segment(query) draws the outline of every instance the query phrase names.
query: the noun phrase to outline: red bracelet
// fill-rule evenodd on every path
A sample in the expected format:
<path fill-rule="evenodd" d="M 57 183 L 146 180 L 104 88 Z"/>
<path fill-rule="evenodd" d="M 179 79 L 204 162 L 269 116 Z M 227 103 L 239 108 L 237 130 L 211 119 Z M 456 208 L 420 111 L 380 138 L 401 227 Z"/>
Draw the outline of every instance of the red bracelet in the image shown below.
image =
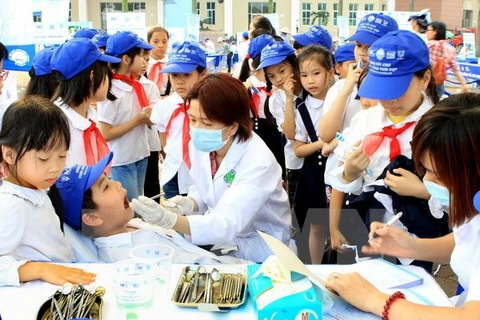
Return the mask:
<path fill-rule="evenodd" d="M 393 302 L 398 299 L 405 299 L 405 295 L 402 292 L 398 291 L 394 293 L 388 298 L 384 307 L 384 310 L 382 314 L 382 320 L 389 320 L 388 314 L 389 312 L 389 310 Z"/>

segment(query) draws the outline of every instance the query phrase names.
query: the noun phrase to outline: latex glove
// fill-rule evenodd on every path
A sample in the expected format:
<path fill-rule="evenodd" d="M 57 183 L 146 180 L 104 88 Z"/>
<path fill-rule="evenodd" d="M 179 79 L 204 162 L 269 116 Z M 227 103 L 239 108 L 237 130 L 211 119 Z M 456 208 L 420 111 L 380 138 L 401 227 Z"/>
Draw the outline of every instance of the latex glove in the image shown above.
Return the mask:
<path fill-rule="evenodd" d="M 172 229 L 176 223 L 177 219 L 177 214 L 169 211 L 150 198 L 140 195 L 138 199 L 133 199 L 130 205 L 133 210 L 138 214 L 141 215 L 146 222 L 151 224 L 156 225 L 163 227 L 167 229 Z"/>
<path fill-rule="evenodd" d="M 165 201 L 164 204 L 165 208 L 171 212 L 178 214 L 186 215 L 190 215 L 193 213 L 194 207 L 194 202 L 191 198 L 182 196 L 175 196 Z"/>

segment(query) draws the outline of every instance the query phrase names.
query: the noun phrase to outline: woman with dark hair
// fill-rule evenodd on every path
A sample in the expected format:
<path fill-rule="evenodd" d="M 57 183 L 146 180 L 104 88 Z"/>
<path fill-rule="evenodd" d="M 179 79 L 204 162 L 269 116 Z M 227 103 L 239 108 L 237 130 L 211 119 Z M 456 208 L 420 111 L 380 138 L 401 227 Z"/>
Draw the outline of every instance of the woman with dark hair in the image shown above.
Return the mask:
<path fill-rule="evenodd" d="M 372 222 L 370 236 L 375 233 L 379 236 L 361 249 L 367 254 L 384 254 L 397 257 L 404 257 L 450 264 L 457 276 L 460 284 L 465 290 L 458 299 L 455 308 L 427 306 L 417 304 L 407 301 L 402 293 L 398 291 L 390 296 L 381 292 L 357 273 L 344 274 L 334 273 L 327 280 L 326 287 L 334 290 L 347 301 L 359 309 L 379 315 L 386 319 L 477 319 L 480 312 L 480 253 L 478 249 L 480 244 L 480 168 L 477 163 L 480 158 L 480 126 L 480 95 L 471 93 L 454 95 L 442 101 L 423 115 L 414 129 L 412 144 L 412 156 L 419 171 L 425 173 L 423 180 L 426 188 L 431 195 L 449 208 L 449 222 L 454 232 L 440 238 L 424 239 L 414 237 L 396 227 L 383 227 L 384 223 Z"/>
<path fill-rule="evenodd" d="M 255 16 L 251 21 L 249 28 L 249 33 L 251 34 L 254 30 L 259 29 L 267 29 L 270 33 L 272 35 L 276 35 L 276 31 L 269 19 L 264 16 Z M 252 38 L 251 35 L 250 38 Z"/>
<path fill-rule="evenodd" d="M 273 253 L 258 233 L 257 229 L 270 234 L 295 250 L 295 246 L 291 241 L 291 217 L 286 191 L 282 188 L 281 169 L 273 155 L 261 138 L 252 132 L 252 121 L 250 117 L 249 98 L 246 88 L 240 81 L 225 74 L 211 74 L 198 82 L 190 91 L 186 99 L 189 106 L 190 132 L 193 146 L 190 150 L 192 186 L 187 197 L 177 196 L 170 199 L 162 207 L 153 200 L 142 196 L 133 200 L 131 205 L 135 212 L 141 215 L 147 222 L 180 232 L 190 236 L 193 243 L 202 246 L 213 246 L 212 250 L 218 250 L 223 254 L 230 254 L 238 258 L 259 262 L 263 261 Z"/>
<path fill-rule="evenodd" d="M 452 47 L 446 39 L 446 24 L 440 21 L 432 21 L 428 26 L 426 32 L 430 54 L 430 59 L 432 67 L 435 69 L 435 65 L 439 60 L 444 59 L 444 62 L 447 67 L 449 66 L 456 76 L 460 84 L 462 92 L 466 92 L 470 91 L 465 79 L 459 69 L 456 57 L 456 51 L 454 47 Z M 437 93 L 440 98 L 444 94 L 444 83 L 439 83 L 436 80 L 437 88 Z"/>

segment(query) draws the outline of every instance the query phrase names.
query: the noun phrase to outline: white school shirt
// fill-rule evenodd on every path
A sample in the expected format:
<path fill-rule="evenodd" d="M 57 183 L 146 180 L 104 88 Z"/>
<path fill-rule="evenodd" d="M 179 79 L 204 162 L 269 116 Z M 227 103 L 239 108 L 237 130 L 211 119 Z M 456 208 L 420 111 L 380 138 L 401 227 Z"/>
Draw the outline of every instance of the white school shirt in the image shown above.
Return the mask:
<path fill-rule="evenodd" d="M 28 261 L 59 262 L 74 262 L 73 250 L 60 229 L 60 221 L 50 200 L 45 190 L 30 189 L 13 184 L 4 180 L 0 180 L 0 286 L 20 286 L 18 268 Z"/>
<path fill-rule="evenodd" d="M 197 149 L 190 142 L 191 175 L 193 182 L 188 195 L 196 201 L 199 207 L 199 213 L 187 216 L 191 232 L 191 242 L 197 245 L 215 245 L 213 249 L 220 247 L 238 246 L 239 250 L 232 254 L 238 258 L 259 262 L 269 257 L 272 253 L 268 246 L 259 235 L 257 230 L 267 233 L 287 245 L 292 245 L 290 238 L 292 224 L 287 192 L 282 188 L 281 168 L 263 140 L 253 132 L 252 137 L 243 143 L 235 138 L 212 180 L 210 156 L 208 152 L 203 152 Z"/>
<path fill-rule="evenodd" d="M 90 120 L 94 121 L 95 117 L 95 110 L 89 106 L 87 113 L 88 119 L 83 117 L 72 108 L 67 105 L 60 99 L 59 99 L 54 102 L 64 112 L 68 119 L 71 137 L 70 147 L 68 151 L 67 156 L 66 166 L 75 165 L 87 165 L 86 153 L 85 148 L 83 135 L 85 130 L 89 128 L 91 124 Z"/>
<path fill-rule="evenodd" d="M 260 98 L 259 108 L 258 113 L 259 118 L 264 119 L 266 119 L 265 112 L 264 107 L 265 109 L 265 102 L 267 97 L 267 93 L 263 90 L 259 90 L 258 94 Z M 248 81 L 255 87 L 258 88 L 262 88 L 262 87 L 266 88 L 266 83 L 259 80 L 256 76 L 252 74 L 247 80 Z M 253 114 L 251 110 L 250 113 L 251 117 L 253 117 Z"/>
<path fill-rule="evenodd" d="M 226 263 L 232 264 L 249 263 L 247 261 L 228 256 L 218 256 L 195 245 L 190 242 L 173 230 L 168 230 L 161 227 L 152 225 L 145 222 L 140 219 L 132 219 L 127 225 L 139 229 L 135 231 L 122 233 L 105 237 L 94 238 L 93 241 L 98 251 L 99 260 L 108 263 L 112 263 L 131 258 L 129 254 L 130 250 L 140 245 L 155 244 L 160 244 L 169 246 L 174 249 L 173 263 L 204 264 L 221 264 Z"/>
<path fill-rule="evenodd" d="M 402 127 L 407 123 L 412 121 L 417 122 L 427 111 L 433 107 L 433 101 L 423 93 L 423 101 L 419 108 L 414 112 L 406 117 L 401 123 L 395 124 L 391 121 L 381 104 L 359 112 L 355 115 L 351 122 L 351 126 L 345 129 L 343 133 L 346 142 L 351 145 L 359 140 L 363 140 L 365 136 L 377 132 L 381 132 L 384 127 L 393 125 L 396 128 Z M 386 166 L 391 162 L 389 157 L 390 153 L 390 139 L 385 138 L 374 155 L 370 157 L 370 165 L 367 167 L 373 171 L 373 175 L 369 175 L 364 172 L 358 179 L 348 184 L 342 177 L 344 165 L 338 167 L 332 170 L 328 173 L 332 187 L 344 193 L 350 193 L 359 194 L 363 191 L 366 191 L 365 187 L 374 182 L 383 171 Z M 415 124 L 396 137 L 400 143 L 401 153 L 411 159 L 411 146 L 410 144 Z M 340 161 L 344 161 L 347 153 L 347 149 L 344 143 L 340 143 L 335 152 L 339 157 Z"/>
<path fill-rule="evenodd" d="M 346 106 L 339 132 L 343 132 L 345 128 L 349 127 L 352 119 L 362 108 L 360 100 L 356 100 L 355 98 L 357 95 L 357 86 L 354 86 L 353 90 L 347 99 Z M 345 84 L 346 79 L 341 79 L 336 81 L 334 85 L 330 87 L 325 98 L 323 110 L 323 116 L 331 109 L 332 105 L 337 98 L 340 92 Z"/>
<path fill-rule="evenodd" d="M 147 73 L 149 75 L 152 68 L 155 63 L 160 62 L 161 64 L 162 69 L 165 68 L 168 62 L 168 57 L 166 54 L 163 59 L 158 60 L 154 59 L 151 55 L 148 62 Z M 168 82 L 168 74 L 162 72 L 163 76 L 162 83 L 161 82 L 161 87 L 158 87 L 160 94 L 165 94 L 166 89 Z M 155 78 L 154 84 L 156 84 L 157 78 L 159 75 Z"/>
<path fill-rule="evenodd" d="M 179 194 L 187 194 L 192 182 L 190 176 L 190 171 L 183 159 L 183 133 L 184 113 L 181 113 L 172 120 L 168 138 L 164 147 L 164 150 L 166 154 L 163 164 L 160 184 L 163 186 L 173 178 L 177 174 Z M 166 98 L 161 100 L 154 106 L 154 110 L 152 112 L 151 119 L 156 125 L 159 132 L 165 132 L 168 123 L 173 113 L 179 106 L 179 104 L 184 103 L 184 99 L 177 93 L 174 93 Z"/>
<path fill-rule="evenodd" d="M 324 101 L 320 99 L 316 99 L 310 95 L 308 95 L 305 101 L 306 109 L 307 109 L 311 119 L 317 135 L 319 134 L 318 127 L 319 122 L 323 113 L 323 107 Z M 300 113 L 297 108 L 295 111 L 295 140 L 303 142 L 308 143 L 312 142 L 306 128 Z"/>
<path fill-rule="evenodd" d="M 473 219 L 461 226 L 453 228 L 453 233 L 455 244 L 451 257 L 450 264 L 452 269 L 458 277 L 458 282 L 465 290 L 460 296 L 458 300 L 457 306 L 461 306 L 468 301 L 480 301 L 480 250 L 478 249 L 480 245 L 480 216 L 478 213 Z"/>
<path fill-rule="evenodd" d="M 279 89 L 274 92 L 271 96 L 269 100 L 269 109 L 272 114 L 275 118 L 279 131 L 283 132 L 281 127 L 285 120 L 286 100 L 286 95 L 284 91 Z M 304 159 L 296 157 L 294 151 L 293 140 L 285 139 L 287 140 L 286 144 L 284 148 L 286 165 L 286 169 L 296 170 L 302 168 Z M 297 98 L 295 95 L 295 99 Z"/>
<path fill-rule="evenodd" d="M 151 107 L 153 107 L 157 102 L 161 100 L 160 94 L 158 88 L 154 82 L 150 80 L 143 76 L 138 81 L 144 86 L 147 97 Z M 157 152 L 162 150 L 160 141 L 158 133 L 156 126 L 151 126 L 147 131 L 148 144 L 151 152 Z"/>
<path fill-rule="evenodd" d="M 132 86 L 117 79 L 112 79 L 111 92 L 118 98 L 114 102 L 107 99 L 98 103 L 98 121 L 106 123 L 113 126 L 117 126 L 131 120 L 142 110 Z M 137 126 L 122 136 L 107 142 L 110 149 L 114 154 L 112 162 L 112 167 L 125 165 L 137 162 L 149 156 L 150 152 L 147 135 L 148 126 L 145 124 Z"/>

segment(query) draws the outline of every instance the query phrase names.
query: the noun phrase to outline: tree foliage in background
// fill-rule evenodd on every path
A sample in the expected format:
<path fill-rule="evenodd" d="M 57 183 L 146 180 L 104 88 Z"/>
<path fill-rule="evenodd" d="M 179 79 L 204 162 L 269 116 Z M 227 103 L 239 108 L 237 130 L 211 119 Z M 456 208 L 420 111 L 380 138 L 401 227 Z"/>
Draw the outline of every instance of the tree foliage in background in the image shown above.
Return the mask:
<path fill-rule="evenodd" d="M 268 13 L 270 14 L 274 13 L 273 10 L 273 0 L 268 0 Z"/>
<path fill-rule="evenodd" d="M 311 12 L 310 17 L 312 26 L 313 26 L 318 19 L 318 25 L 325 26 L 327 25 L 329 21 L 329 17 L 330 13 L 327 11 L 318 11 L 316 12 Z"/>
<path fill-rule="evenodd" d="M 122 12 L 128 12 L 128 0 L 122 0 Z"/>

